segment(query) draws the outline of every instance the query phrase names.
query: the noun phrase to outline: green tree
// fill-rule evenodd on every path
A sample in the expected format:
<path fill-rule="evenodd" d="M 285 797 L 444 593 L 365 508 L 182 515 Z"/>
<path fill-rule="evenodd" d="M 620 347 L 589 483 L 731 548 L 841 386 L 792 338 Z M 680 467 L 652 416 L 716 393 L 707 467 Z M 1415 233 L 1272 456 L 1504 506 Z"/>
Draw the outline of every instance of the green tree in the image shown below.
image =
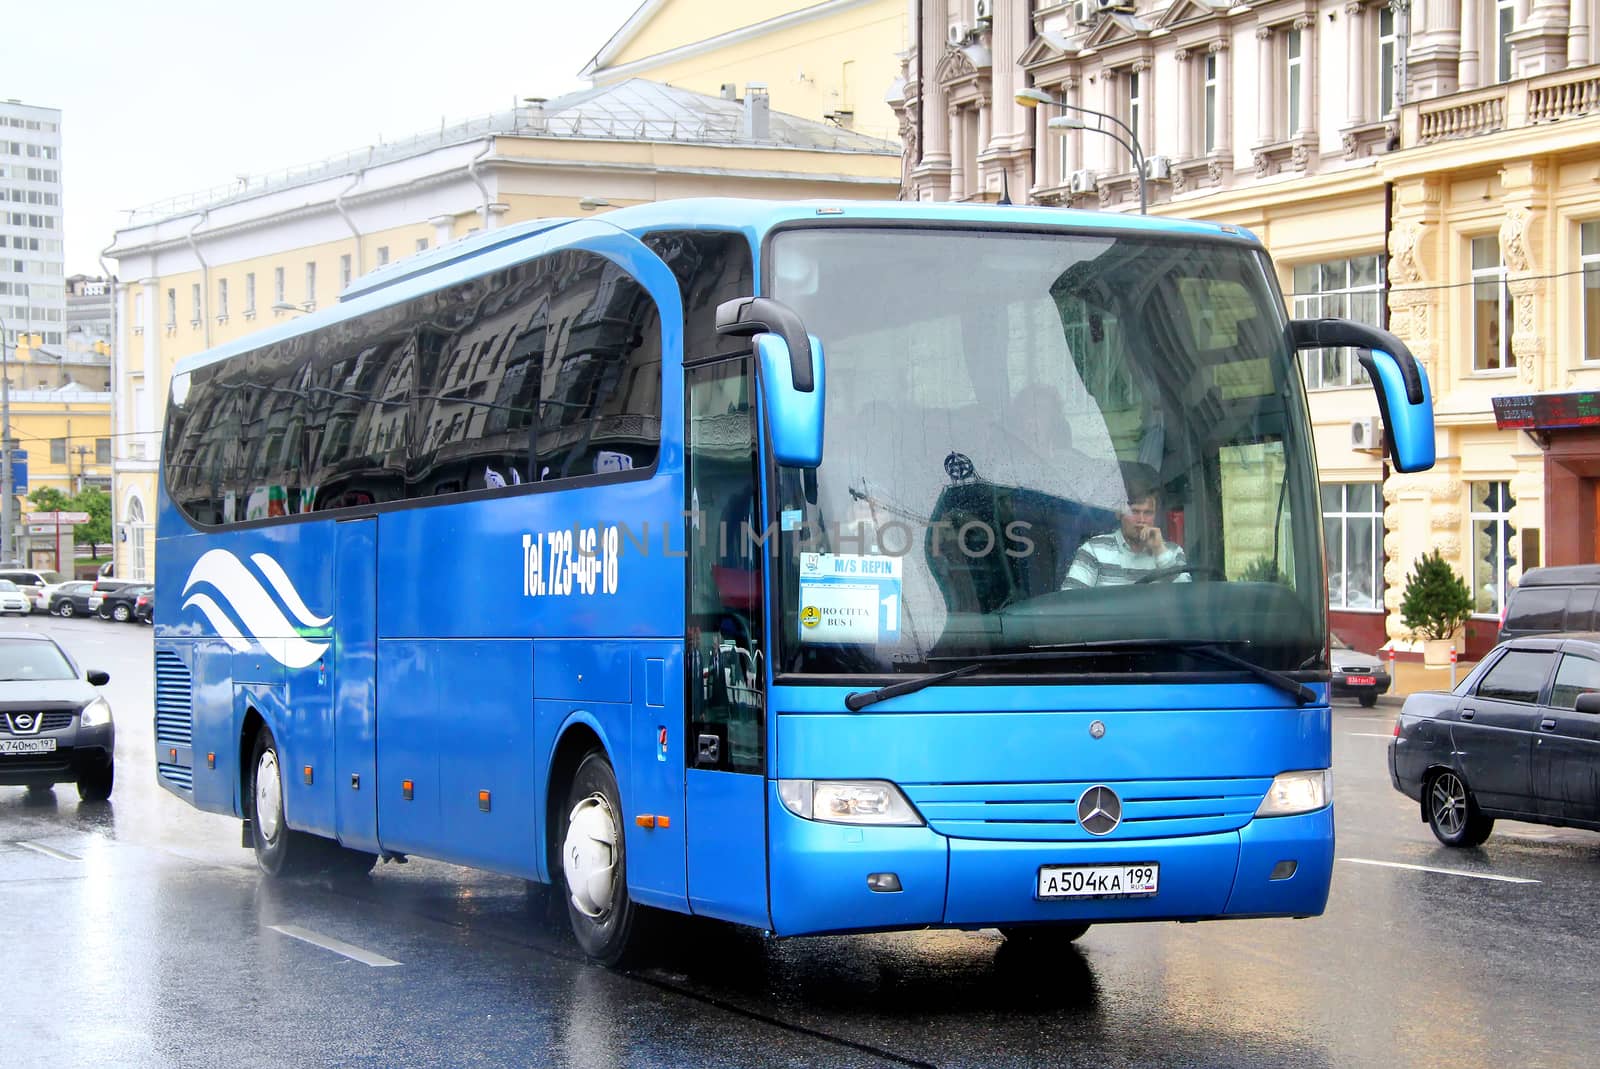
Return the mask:
<path fill-rule="evenodd" d="M 38 511 L 48 512 L 61 511 L 70 511 L 69 497 L 57 488 L 46 486 L 39 486 L 28 494 L 28 500 L 33 503 Z"/>
<path fill-rule="evenodd" d="M 1464 581 L 1457 576 L 1437 549 L 1430 554 L 1419 558 L 1407 578 L 1401 603 L 1401 618 L 1407 628 L 1424 639 L 1441 640 L 1451 638 L 1457 629 L 1471 617 L 1473 599 Z"/>
<path fill-rule="evenodd" d="M 76 526 L 75 537 L 78 542 L 89 544 L 93 556 L 99 557 L 98 547 L 103 544 L 109 546 L 112 541 L 111 502 L 110 496 L 96 487 L 90 486 L 85 488 L 69 500 L 69 510 L 87 513 L 90 517 L 89 522 Z"/>

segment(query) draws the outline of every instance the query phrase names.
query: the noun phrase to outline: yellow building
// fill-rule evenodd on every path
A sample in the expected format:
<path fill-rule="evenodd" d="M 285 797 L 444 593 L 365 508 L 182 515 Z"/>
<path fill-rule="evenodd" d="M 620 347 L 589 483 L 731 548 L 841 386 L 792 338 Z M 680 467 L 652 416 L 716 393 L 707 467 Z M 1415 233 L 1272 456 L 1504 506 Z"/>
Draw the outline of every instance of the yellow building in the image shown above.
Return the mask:
<path fill-rule="evenodd" d="M 906 0 L 753 0 L 735 5 L 722 0 L 646 0 L 581 72 L 597 85 L 610 85 L 631 77 L 640 77 L 713 95 L 738 95 L 738 87 L 753 83 L 765 85 L 775 109 L 804 118 L 824 120 L 873 136 L 899 138 L 898 119 L 887 100 L 901 92 L 901 55 L 908 46 L 909 15 Z"/>
<path fill-rule="evenodd" d="M 119 262 L 114 308 L 117 343 L 114 513 L 117 575 L 147 579 L 154 574 L 154 510 L 162 422 L 171 370 L 178 359 L 332 302 L 351 281 L 372 269 L 478 230 L 543 217 L 569 217 L 629 204 L 692 196 L 895 199 L 901 164 L 899 144 L 773 110 L 763 90 L 747 90 L 737 101 L 633 79 L 546 101 L 306 167 L 180 198 L 138 212 L 105 253 Z"/>

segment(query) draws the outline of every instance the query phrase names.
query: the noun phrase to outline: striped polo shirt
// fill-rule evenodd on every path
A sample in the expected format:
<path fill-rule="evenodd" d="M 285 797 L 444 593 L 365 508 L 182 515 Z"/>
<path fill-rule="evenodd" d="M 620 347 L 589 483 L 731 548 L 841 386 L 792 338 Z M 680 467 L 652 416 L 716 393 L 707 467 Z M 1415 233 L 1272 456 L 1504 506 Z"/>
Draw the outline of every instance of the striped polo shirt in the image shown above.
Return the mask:
<path fill-rule="evenodd" d="M 1157 554 L 1139 553 L 1132 548 L 1120 529 L 1090 538 L 1079 547 L 1063 584 L 1063 589 L 1128 585 L 1150 572 L 1186 563 L 1182 548 L 1170 542 Z M 1173 577 L 1174 581 L 1183 582 L 1190 581 L 1189 575 L 1184 573 Z"/>

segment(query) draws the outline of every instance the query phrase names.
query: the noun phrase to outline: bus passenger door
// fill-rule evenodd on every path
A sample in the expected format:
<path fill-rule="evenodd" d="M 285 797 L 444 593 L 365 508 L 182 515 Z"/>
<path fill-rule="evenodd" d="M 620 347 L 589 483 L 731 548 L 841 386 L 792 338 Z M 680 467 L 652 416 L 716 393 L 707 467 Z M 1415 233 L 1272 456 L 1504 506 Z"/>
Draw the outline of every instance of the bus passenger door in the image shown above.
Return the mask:
<path fill-rule="evenodd" d="M 687 574 L 685 789 L 688 892 L 692 912 L 763 928 L 770 927 L 767 887 L 766 816 L 766 728 L 764 683 L 763 592 L 760 551 L 744 530 L 760 531 L 754 384 L 751 359 L 744 357 L 686 369 L 686 466 L 691 522 L 686 534 Z"/>
<path fill-rule="evenodd" d="M 375 852 L 379 850 L 377 830 L 377 781 L 375 765 L 376 557 L 377 521 L 372 516 L 336 524 L 333 660 L 336 818 L 338 838 L 345 846 Z"/>

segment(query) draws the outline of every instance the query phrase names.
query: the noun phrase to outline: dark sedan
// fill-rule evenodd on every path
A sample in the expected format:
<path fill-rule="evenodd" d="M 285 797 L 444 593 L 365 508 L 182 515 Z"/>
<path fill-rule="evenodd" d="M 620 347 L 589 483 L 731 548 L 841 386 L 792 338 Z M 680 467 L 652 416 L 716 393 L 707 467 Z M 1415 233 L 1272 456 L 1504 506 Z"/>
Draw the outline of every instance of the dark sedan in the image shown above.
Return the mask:
<path fill-rule="evenodd" d="M 1477 846 L 1487 839 L 1497 818 L 1600 830 L 1600 634 L 1519 639 L 1497 646 L 1452 693 L 1418 693 L 1406 699 L 1389 748 L 1390 775 L 1395 788 L 1420 803 L 1420 815 L 1443 844 L 1460 847 Z"/>
<path fill-rule="evenodd" d="M 1382 661 L 1375 655 L 1358 652 L 1334 635 L 1330 641 L 1331 679 L 1332 694 L 1336 697 L 1356 697 L 1364 708 L 1376 706 L 1378 697 L 1390 690 L 1391 678 Z"/>
<path fill-rule="evenodd" d="M 74 581 L 62 585 L 52 594 L 47 607 L 49 614 L 67 617 L 82 615 L 88 612 L 88 601 L 94 586 L 93 581 Z"/>
<path fill-rule="evenodd" d="M 154 587 L 150 585 L 125 585 L 113 591 L 103 594 L 99 603 L 94 609 L 99 618 L 114 620 L 118 622 L 131 622 L 138 619 L 140 598 L 144 599 L 147 608 L 150 604 L 150 598 L 153 594 Z"/>
<path fill-rule="evenodd" d="M 105 801 L 111 795 L 114 775 L 114 727 L 110 706 L 95 689 L 110 680 L 104 671 L 81 673 L 68 654 L 47 635 L 10 632 L 0 638 L 0 784 L 46 791 L 56 782 L 76 782 L 80 798 L 86 801 Z"/>

